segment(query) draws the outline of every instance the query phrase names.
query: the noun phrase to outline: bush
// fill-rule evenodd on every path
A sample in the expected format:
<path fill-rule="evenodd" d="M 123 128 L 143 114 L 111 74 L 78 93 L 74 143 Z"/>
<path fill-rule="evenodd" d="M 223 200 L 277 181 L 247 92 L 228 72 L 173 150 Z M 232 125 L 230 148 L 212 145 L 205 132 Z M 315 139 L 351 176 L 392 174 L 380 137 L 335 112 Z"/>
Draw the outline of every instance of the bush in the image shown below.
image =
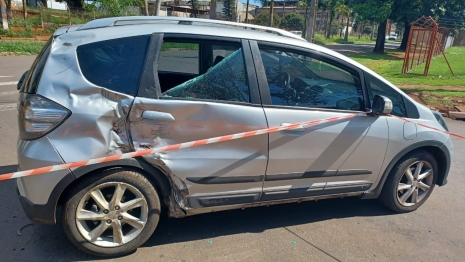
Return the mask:
<path fill-rule="evenodd" d="M 262 11 L 260 14 L 253 19 L 253 23 L 257 25 L 268 26 L 269 16 L 269 11 Z M 281 19 L 278 15 L 274 13 L 273 16 L 273 27 L 279 27 L 281 20 Z"/>
<path fill-rule="evenodd" d="M 305 19 L 303 15 L 292 13 L 288 13 L 290 14 L 286 14 L 282 20 L 281 19 L 280 27 L 289 30 L 302 30 L 304 23 Z"/>
<path fill-rule="evenodd" d="M 332 25 L 331 23 L 331 34 L 334 36 L 340 34 L 340 32 L 344 27 L 344 25 L 343 24 L 336 21 L 333 21 Z"/>

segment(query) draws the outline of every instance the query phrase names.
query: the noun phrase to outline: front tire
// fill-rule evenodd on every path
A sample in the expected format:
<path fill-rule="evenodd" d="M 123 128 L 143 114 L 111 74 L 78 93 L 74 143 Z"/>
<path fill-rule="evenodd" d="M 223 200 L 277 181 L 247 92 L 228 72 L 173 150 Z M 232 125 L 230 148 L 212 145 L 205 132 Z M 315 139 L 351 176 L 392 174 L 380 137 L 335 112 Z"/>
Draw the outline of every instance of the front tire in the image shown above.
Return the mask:
<path fill-rule="evenodd" d="M 92 255 L 104 257 L 122 256 L 130 253 L 146 242 L 153 233 L 159 221 L 161 207 L 158 195 L 152 184 L 139 172 L 127 169 L 116 168 L 89 175 L 77 183 L 63 209 L 63 225 L 65 233 L 73 244 L 81 250 Z"/>
<path fill-rule="evenodd" d="M 383 204 L 392 210 L 398 213 L 404 213 L 413 211 L 417 209 L 428 199 L 434 188 L 437 178 L 437 163 L 434 157 L 426 151 L 417 151 L 409 154 L 402 158 L 391 171 L 387 179 L 380 196 L 380 199 Z"/>

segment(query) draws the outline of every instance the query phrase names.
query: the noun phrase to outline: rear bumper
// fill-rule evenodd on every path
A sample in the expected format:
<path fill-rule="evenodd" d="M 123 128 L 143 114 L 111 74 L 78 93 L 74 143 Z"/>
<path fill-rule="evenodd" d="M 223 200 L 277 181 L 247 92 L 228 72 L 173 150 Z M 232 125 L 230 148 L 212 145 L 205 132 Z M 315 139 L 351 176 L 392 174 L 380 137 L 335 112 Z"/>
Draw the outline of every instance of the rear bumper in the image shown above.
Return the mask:
<path fill-rule="evenodd" d="M 42 224 L 48 225 L 52 225 L 56 223 L 55 216 L 55 205 L 50 205 L 46 204 L 44 205 L 40 205 L 34 204 L 27 199 L 26 197 L 22 196 L 19 194 L 19 190 L 17 190 L 18 195 L 21 205 L 27 216 L 31 221 Z"/>
<path fill-rule="evenodd" d="M 55 224 L 55 212 L 58 201 L 62 193 L 65 189 L 75 178 L 69 169 L 67 170 L 61 170 L 35 176 L 31 176 L 21 177 L 16 179 L 16 186 L 21 204 L 27 215 L 32 221 L 43 224 Z M 33 169 L 48 166 L 62 164 L 64 163 L 60 156 L 55 149 L 47 137 L 47 136 L 35 140 L 29 141 L 19 140 L 17 145 L 18 149 L 18 170 L 20 171 Z"/>
<path fill-rule="evenodd" d="M 58 202 L 61 196 L 64 191 L 75 179 L 71 172 L 69 173 L 55 186 L 50 195 L 47 202 L 44 204 L 36 204 L 32 202 L 26 197 L 20 194 L 19 185 L 19 180 L 17 180 L 17 193 L 21 204 L 27 216 L 31 221 L 42 224 L 48 225 L 52 225 L 56 224 L 56 210 Z"/>

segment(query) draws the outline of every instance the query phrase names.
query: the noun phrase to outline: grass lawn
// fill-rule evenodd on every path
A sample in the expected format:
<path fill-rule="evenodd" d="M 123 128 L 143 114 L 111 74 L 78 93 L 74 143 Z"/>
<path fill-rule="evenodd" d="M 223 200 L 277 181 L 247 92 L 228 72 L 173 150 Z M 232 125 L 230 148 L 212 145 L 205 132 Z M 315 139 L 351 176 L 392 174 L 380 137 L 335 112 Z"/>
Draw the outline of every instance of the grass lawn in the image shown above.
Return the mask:
<path fill-rule="evenodd" d="M 34 55 L 38 54 L 45 44 L 45 42 L 25 41 L 0 41 L 0 53 L 12 53 L 18 55 Z"/>
<path fill-rule="evenodd" d="M 339 38 L 339 36 L 333 37 L 335 36 L 333 36 L 327 40 L 325 36 L 319 34 L 315 34 L 315 39 L 314 43 L 320 45 L 337 44 L 341 44 L 368 43 L 374 43 L 375 41 L 370 39 L 370 37 L 368 37 L 364 36 L 359 39 L 358 37 L 350 36 L 349 35 L 348 42 L 344 41 L 344 38 Z"/>
<path fill-rule="evenodd" d="M 465 68 L 463 65 L 463 60 L 465 56 L 465 47 L 452 47 L 446 50 L 446 55 L 456 76 L 452 76 L 447 65 L 445 60 L 442 55 L 434 57 L 431 62 L 428 77 L 420 76 L 414 74 L 421 74 L 424 68 L 424 64 L 418 67 L 413 69 L 410 74 L 402 74 L 403 59 L 395 56 L 403 53 L 393 52 L 385 54 L 374 54 L 370 53 L 366 54 L 358 54 L 350 55 L 351 58 L 363 64 L 384 77 L 392 83 L 401 87 L 408 85 L 443 86 L 461 86 L 465 88 Z"/>

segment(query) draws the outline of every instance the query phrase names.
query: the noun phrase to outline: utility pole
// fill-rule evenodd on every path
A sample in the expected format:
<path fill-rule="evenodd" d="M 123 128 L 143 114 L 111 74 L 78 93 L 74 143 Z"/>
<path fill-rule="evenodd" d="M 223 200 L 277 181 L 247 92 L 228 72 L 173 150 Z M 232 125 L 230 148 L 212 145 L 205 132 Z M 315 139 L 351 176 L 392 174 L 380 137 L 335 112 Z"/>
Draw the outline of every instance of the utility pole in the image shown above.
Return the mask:
<path fill-rule="evenodd" d="M 271 27 L 273 26 L 273 15 L 274 9 L 273 11 L 274 7 L 274 0 L 271 0 L 270 5 L 270 14 L 268 26 Z"/>
<path fill-rule="evenodd" d="M 313 43 L 314 41 L 314 32 L 316 20 L 317 11 L 318 7 L 318 0 L 311 0 L 309 14 L 308 12 L 307 25 L 306 31 L 307 30 L 306 36 L 306 40 Z"/>
<path fill-rule="evenodd" d="M 248 19 L 249 5 L 249 0 L 247 0 L 246 8 L 246 12 L 245 23 L 248 23 Z"/>
<path fill-rule="evenodd" d="M 210 4 L 209 17 L 211 19 L 217 19 L 217 1 L 215 0 L 211 0 Z"/>

